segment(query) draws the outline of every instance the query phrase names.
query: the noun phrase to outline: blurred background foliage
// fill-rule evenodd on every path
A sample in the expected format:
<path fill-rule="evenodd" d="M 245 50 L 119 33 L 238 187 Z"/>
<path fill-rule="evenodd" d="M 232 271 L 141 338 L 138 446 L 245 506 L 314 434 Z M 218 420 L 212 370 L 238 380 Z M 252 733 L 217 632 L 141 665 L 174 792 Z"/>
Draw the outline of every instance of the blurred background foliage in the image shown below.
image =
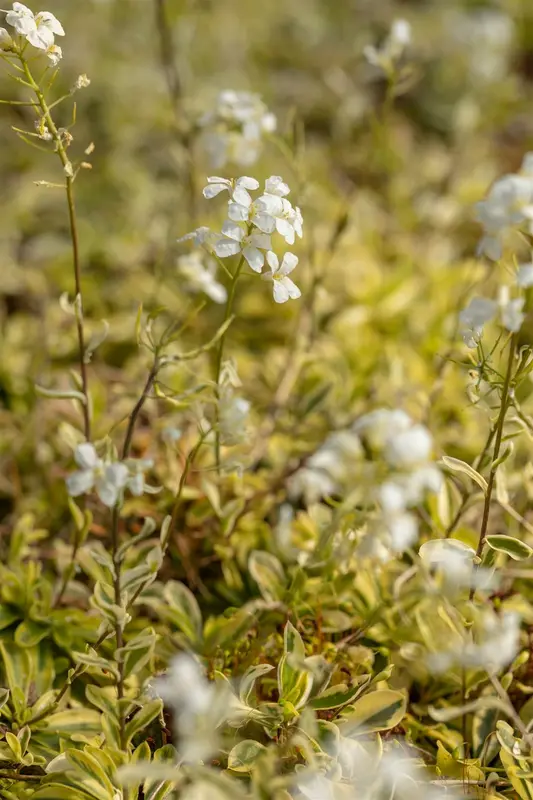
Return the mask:
<path fill-rule="evenodd" d="M 92 167 L 78 176 L 76 191 L 82 252 L 85 316 L 92 331 L 106 318 L 111 332 L 90 366 L 97 436 L 103 436 L 127 414 L 144 383 L 148 365 L 136 347 L 133 333 L 138 304 L 149 310 L 164 305 L 172 319 L 185 320 L 198 303 L 177 271 L 176 259 L 189 248 L 175 239 L 200 224 L 220 225 L 216 210 L 200 194 L 211 169 L 195 135 L 195 122 L 223 88 L 258 91 L 278 119 L 278 139 L 267 143 L 259 164 L 249 169 L 227 167 L 222 174 L 284 175 L 305 214 L 306 235 L 299 251 L 303 300 L 275 308 L 262 282 L 246 280 L 238 291 L 238 321 L 230 331 L 230 353 L 236 357 L 257 426 L 261 424 L 286 365 L 287 354 L 304 342 L 305 358 L 293 390 L 278 416 L 279 434 L 266 444 L 262 465 L 277 466 L 302 450 L 302 418 L 306 403 L 314 404 L 305 421 L 306 448 L 374 405 L 402 406 L 433 428 L 440 451 L 471 461 L 483 446 L 487 428 L 486 412 L 472 405 L 465 390 L 464 347 L 457 338 L 456 313 L 475 282 L 491 281 L 491 271 L 474 258 L 478 232 L 472 209 L 498 174 L 517 169 L 524 152 L 532 148 L 533 8 L 527 0 L 492 2 L 372 2 L 365 0 L 275 0 L 262 4 L 230 0 L 54 0 L 51 9 L 65 26 L 64 59 L 55 87 L 59 97 L 85 72 L 92 85 L 78 94 L 73 149 L 79 155 L 93 142 Z M 67 515 L 63 480 L 73 444 L 62 428 L 62 420 L 78 421 L 71 403 L 37 398 L 34 384 L 64 386 L 77 355 L 73 323 L 57 305 L 60 294 L 72 291 L 71 257 L 63 192 L 35 185 L 36 180 L 58 180 L 56 160 L 21 142 L 10 128 L 32 126 L 31 109 L 4 105 L 0 107 L 0 266 L 0 511 L 7 531 L 20 511 L 33 511 L 43 526 L 61 534 Z M 388 102 L 386 80 L 363 57 L 364 46 L 380 42 L 398 16 L 412 23 L 412 41 L 406 57 L 406 76 Z M 148 404 L 135 444 L 138 455 L 166 452 L 165 429 L 182 423 L 179 411 L 163 401 Z M 184 348 L 207 341 L 221 323 L 223 310 L 210 302 L 184 331 Z M 210 355 L 168 376 L 175 392 L 193 387 Z M 24 89 L 0 76 L 0 98 L 24 99 Z M 68 101 L 56 109 L 59 123 L 69 125 L 73 109 Z"/>

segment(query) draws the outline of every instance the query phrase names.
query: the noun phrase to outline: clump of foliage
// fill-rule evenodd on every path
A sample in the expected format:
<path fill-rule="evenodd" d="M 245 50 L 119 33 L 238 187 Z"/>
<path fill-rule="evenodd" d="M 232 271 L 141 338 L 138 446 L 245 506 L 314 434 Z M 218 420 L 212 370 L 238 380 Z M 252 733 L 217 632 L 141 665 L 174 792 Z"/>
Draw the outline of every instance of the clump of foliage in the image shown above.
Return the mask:
<path fill-rule="evenodd" d="M 2 195 L 0 222 L 4 282 L 0 289 L 0 798 L 44 800 L 406 800 L 472 797 L 533 798 L 533 533 L 531 289 L 533 285 L 533 134 L 528 127 L 533 14 L 524 4 L 502 3 L 499 9 L 458 2 L 410 10 L 407 20 L 391 2 L 382 8 L 305 0 L 244 7 L 240 1 L 94 0 L 78 8 L 58 1 L 52 14 L 14 2 L 0 30 Z"/>

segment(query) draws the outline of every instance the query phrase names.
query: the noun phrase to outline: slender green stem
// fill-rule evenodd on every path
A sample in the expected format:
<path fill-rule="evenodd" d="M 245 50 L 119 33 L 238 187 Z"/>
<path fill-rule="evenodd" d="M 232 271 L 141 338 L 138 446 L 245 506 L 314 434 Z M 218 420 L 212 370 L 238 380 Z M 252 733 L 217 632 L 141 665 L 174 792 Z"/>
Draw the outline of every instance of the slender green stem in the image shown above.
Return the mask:
<path fill-rule="evenodd" d="M 28 782 L 36 782 L 42 780 L 42 776 L 36 775 L 31 775 L 21 774 L 14 771 L 4 770 L 0 770 L 0 780 L 8 780 Z"/>
<path fill-rule="evenodd" d="M 72 247 L 75 293 L 81 305 L 82 297 L 81 266 L 80 259 L 78 230 L 73 188 L 72 166 L 68 157 L 62 137 L 55 124 L 44 95 L 39 85 L 34 79 L 26 59 L 20 53 L 19 58 L 29 85 L 35 94 L 40 109 L 49 131 L 53 138 L 56 147 L 56 151 L 62 163 L 65 175 L 65 186 L 69 216 L 70 232 Z M 79 362 L 83 394 L 86 400 L 82 405 L 85 438 L 90 441 L 91 435 L 90 401 L 89 394 L 87 367 L 85 361 L 85 344 L 82 313 L 76 313 L 76 322 L 79 350 Z"/>
<path fill-rule="evenodd" d="M 215 378 L 217 397 L 215 435 L 215 456 L 217 472 L 220 473 L 221 455 L 221 446 L 219 424 L 220 419 L 219 406 L 221 397 L 220 382 L 227 330 L 226 328 L 220 338 L 216 354 L 215 367 Z M 244 256 L 241 256 L 230 285 L 226 306 L 224 319 L 224 323 L 228 321 L 232 315 L 235 297 L 237 282 L 241 273 L 245 261 Z"/>
<path fill-rule="evenodd" d="M 496 462 L 499 458 L 506 414 L 510 403 L 510 392 L 513 367 L 516 349 L 517 335 L 513 334 L 510 341 L 507 366 L 502 389 L 501 404 L 495 431 L 495 438 L 492 464 L 488 478 L 480 534 L 476 552 L 476 557 L 480 556 L 484 545 L 489 521 L 491 501 L 498 466 Z M 474 598 L 475 590 L 474 586 L 470 592 L 470 599 Z"/>

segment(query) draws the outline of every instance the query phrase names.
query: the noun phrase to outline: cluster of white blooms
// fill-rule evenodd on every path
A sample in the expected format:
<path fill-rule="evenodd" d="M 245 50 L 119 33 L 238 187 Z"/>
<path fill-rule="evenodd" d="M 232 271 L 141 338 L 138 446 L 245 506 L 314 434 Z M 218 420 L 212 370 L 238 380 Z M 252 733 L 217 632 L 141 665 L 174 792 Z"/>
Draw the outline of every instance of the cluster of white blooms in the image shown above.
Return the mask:
<path fill-rule="evenodd" d="M 307 461 L 305 466 L 298 470 L 290 480 L 288 485 L 290 496 L 295 497 L 303 496 L 308 504 L 316 502 L 322 498 L 334 495 L 340 492 L 353 475 L 354 468 L 363 455 L 363 451 L 360 440 L 356 433 L 348 429 L 331 433 L 321 446 Z"/>
<path fill-rule="evenodd" d="M 242 166 L 249 166 L 257 160 L 261 151 L 264 133 L 273 133 L 277 127 L 276 117 L 269 111 L 259 95 L 244 91 L 225 90 L 219 94 L 214 108 L 204 115 L 198 123 L 204 132 L 202 139 L 211 161 L 212 167 L 221 168 L 230 162 Z"/>
<path fill-rule="evenodd" d="M 480 202 L 476 206 L 477 219 L 484 228 L 484 235 L 479 244 L 478 252 L 485 255 L 492 260 L 498 260 L 502 255 L 504 237 L 509 230 L 519 228 L 528 222 L 530 231 L 533 218 L 533 153 L 526 153 L 520 171 L 516 174 L 507 174 L 493 184 L 486 199 Z"/>
<path fill-rule="evenodd" d="M 525 318 L 523 311 L 525 297 L 510 299 L 508 286 L 501 286 L 498 300 L 494 300 L 478 297 L 473 298 L 465 309 L 460 312 L 459 321 L 463 325 L 462 336 L 465 343 L 470 349 L 475 349 L 482 338 L 484 325 L 498 317 L 503 327 L 508 331 L 514 333 L 519 331 Z M 531 284 L 526 283 L 529 279 L 524 271 L 522 275 L 522 286 Z"/>
<path fill-rule="evenodd" d="M 62 56 L 62 50 L 55 42 L 55 36 L 64 36 L 65 32 L 61 24 L 52 13 L 44 11 L 35 15 L 28 7 L 19 2 L 14 2 L 12 10 L 6 13 L 6 23 L 13 27 L 17 35 L 23 37 L 34 47 L 44 51 L 54 66 L 58 64 Z M 0 28 L 0 49 L 6 50 L 12 48 L 14 43 L 6 28 Z"/>
<path fill-rule="evenodd" d="M 144 459 L 128 459 L 123 462 L 117 462 L 99 457 L 94 446 L 90 443 L 82 443 L 75 448 L 74 459 L 80 469 L 71 474 L 66 480 L 67 488 L 70 495 L 76 497 L 90 492 L 94 489 L 102 503 L 110 508 L 115 506 L 126 488 L 135 496 L 141 496 L 148 488 L 145 483 L 144 472 L 153 466 L 153 461 Z"/>
<path fill-rule="evenodd" d="M 402 410 L 378 409 L 361 417 L 353 427 L 372 456 L 382 458 L 390 469 L 390 476 L 375 490 L 376 498 L 381 511 L 373 526 L 373 532 L 376 536 L 375 544 L 395 552 L 401 552 L 413 544 L 418 535 L 418 519 L 411 509 L 420 504 L 427 492 L 438 492 L 442 484 L 442 475 L 431 459 L 433 444 L 431 434 L 424 425 L 416 423 Z"/>
<path fill-rule="evenodd" d="M 514 612 L 506 612 L 498 616 L 492 611 L 486 609 L 482 614 L 480 619 L 474 624 L 469 641 L 457 640 L 451 648 L 430 655 L 428 659 L 428 666 L 437 672 L 444 672 L 450 669 L 456 664 L 468 668 L 482 668 L 489 672 L 497 672 L 511 663 L 518 653 L 520 648 L 520 616 Z"/>
<path fill-rule="evenodd" d="M 444 796 L 450 800 L 457 796 L 451 791 L 444 792 L 436 786 L 431 786 L 425 773 L 423 761 L 403 743 L 393 742 L 382 752 L 371 742 L 362 737 L 352 738 L 341 735 L 333 746 L 331 756 L 325 771 L 304 769 L 297 785 L 298 794 L 291 795 L 299 800 L 365 800 L 380 800 L 384 798 L 393 798 L 397 800 L 444 800 Z"/>
<path fill-rule="evenodd" d="M 193 292 L 202 292 L 208 296 L 213 302 L 220 304 L 226 303 L 227 298 L 227 291 L 225 287 L 216 280 L 216 263 L 213 259 L 209 259 L 206 266 L 204 263 L 205 254 L 201 251 L 197 250 L 188 254 L 184 254 L 177 259 L 179 273 L 185 278 L 188 289 Z"/>
<path fill-rule="evenodd" d="M 213 756 L 218 750 L 217 728 L 228 717 L 230 701 L 227 685 L 211 683 L 206 679 L 203 668 L 192 655 L 182 653 L 174 658 L 168 671 L 165 675 L 154 682 L 153 690 L 172 710 L 178 749 L 181 761 L 190 763 L 204 760 Z"/>
<path fill-rule="evenodd" d="M 254 178 L 243 176 L 234 180 L 215 176 L 209 178 L 203 193 L 208 200 L 224 192 L 228 193 L 228 218 L 223 224 L 219 234 L 206 227 L 199 228 L 181 239 L 193 239 L 194 243 L 221 258 L 240 255 L 256 273 L 261 273 L 266 261 L 270 269 L 263 274 L 263 278 L 272 282 L 274 299 L 278 304 L 301 297 L 301 292 L 289 276 L 298 263 L 298 257 L 287 251 L 281 261 L 272 249 L 272 234 L 277 233 L 290 245 L 294 244 L 296 236 L 303 238 L 303 219 L 301 210 L 287 199 L 290 189 L 280 176 L 272 176 L 266 180 L 264 193 L 254 200 L 249 192 L 259 189 L 259 182 Z"/>
<path fill-rule="evenodd" d="M 481 567 L 474 568 L 475 550 L 458 539 L 447 538 L 430 540 L 422 545 L 419 550 L 419 554 L 425 566 L 442 577 L 442 590 L 449 595 L 453 595 L 466 589 L 476 589 L 487 590 L 496 588 L 496 582 L 493 570 Z"/>
<path fill-rule="evenodd" d="M 368 62 L 374 66 L 378 67 L 387 74 L 391 74 L 394 68 L 395 63 L 400 59 L 406 48 L 411 43 L 411 27 L 409 22 L 403 19 L 398 19 L 393 22 L 389 33 L 385 40 L 379 48 L 371 45 L 365 47 L 363 52 Z"/>

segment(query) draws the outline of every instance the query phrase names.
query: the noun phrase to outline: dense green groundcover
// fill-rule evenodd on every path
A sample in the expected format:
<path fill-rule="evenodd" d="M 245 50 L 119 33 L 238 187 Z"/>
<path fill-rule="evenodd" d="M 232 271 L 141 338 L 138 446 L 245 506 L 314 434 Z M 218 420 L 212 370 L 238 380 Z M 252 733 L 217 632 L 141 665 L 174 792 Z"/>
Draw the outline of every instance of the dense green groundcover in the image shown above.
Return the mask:
<path fill-rule="evenodd" d="M 531 251 L 533 116 L 533 7 L 528 0 L 382 0 L 268 0 L 51 0 L 45 15 L 15 2 L 0 19 L 0 798 L 46 800 L 432 800 L 465 797 L 533 800 L 533 452 Z"/>

